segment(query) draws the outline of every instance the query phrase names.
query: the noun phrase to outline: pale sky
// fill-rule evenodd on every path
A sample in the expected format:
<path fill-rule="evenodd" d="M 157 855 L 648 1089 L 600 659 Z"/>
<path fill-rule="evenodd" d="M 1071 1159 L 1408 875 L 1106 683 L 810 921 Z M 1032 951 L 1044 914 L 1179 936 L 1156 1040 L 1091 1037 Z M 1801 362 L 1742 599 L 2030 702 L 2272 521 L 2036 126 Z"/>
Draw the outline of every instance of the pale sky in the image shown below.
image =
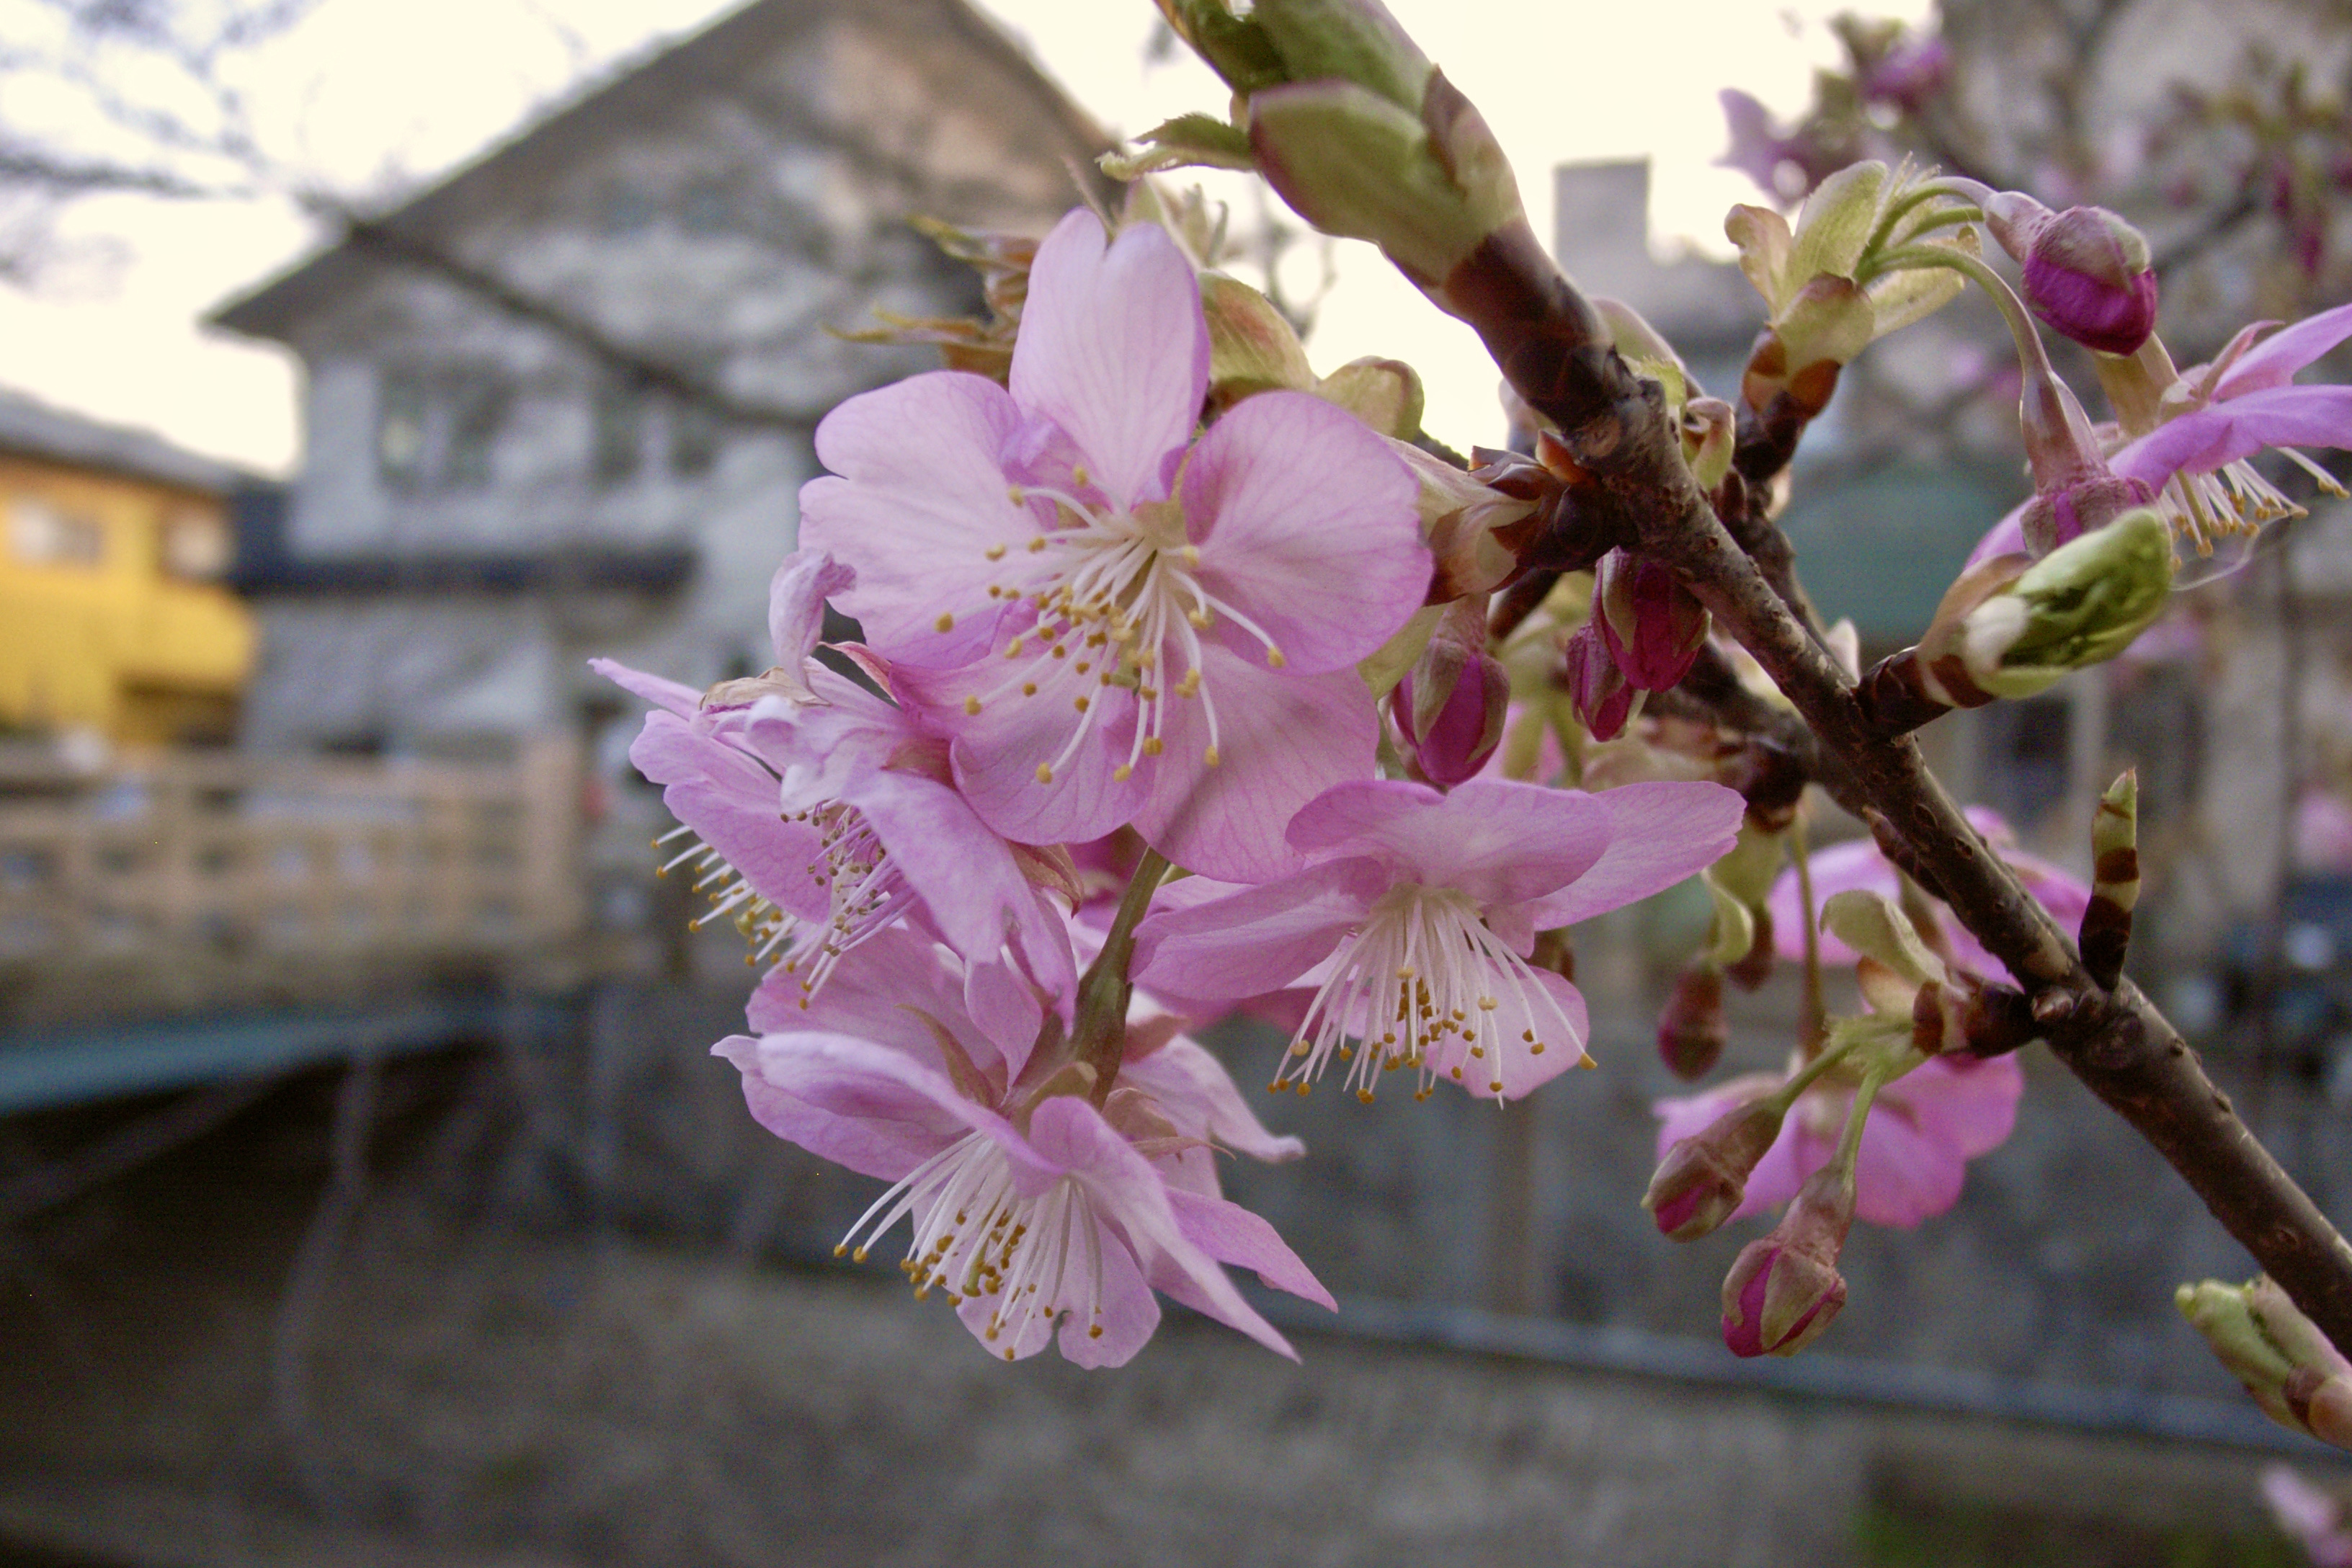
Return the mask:
<path fill-rule="evenodd" d="M 1920 21 L 1930 0 L 1675 0 L 1671 5 L 1604 7 L 1518 0 L 1389 0 L 1391 10 L 1482 110 L 1512 157 L 1538 233 L 1549 236 L 1549 168 L 1563 161 L 1651 155 L 1659 244 L 1696 243 L 1719 254 L 1723 210 L 1756 195 L 1745 177 L 1708 166 L 1725 143 L 1716 89 L 1738 84 L 1785 115 L 1805 102 L 1811 69 L 1838 57 L 1822 18 L 1848 7 Z M 308 226 L 281 202 L 172 204 L 114 196 L 73 208 L 67 233 L 115 247 L 31 296 L 0 286 L 0 383 L 106 419 L 148 426 L 196 449 L 282 474 L 298 461 L 297 368 L 284 352 L 200 328 L 205 310 L 295 261 L 310 248 Z M 570 94 L 584 78 L 696 28 L 728 6 L 695 0 L 327 0 L 310 22 L 253 63 L 244 87 L 278 155 L 350 192 L 396 192 L 456 166 Z M 1458 444 L 1497 439 L 1494 372 L 1466 331 L 1439 315 L 1366 247 L 1348 244 L 1309 352 L 1321 369 L 1371 353 L 1413 363 L 1429 386 L 1428 428 Z M 1143 0 L 981 0 L 1099 121 L 1135 132 L 1181 111 L 1223 110 L 1223 89 L 1188 55 L 1147 69 L 1142 54 L 1157 13 Z M 21 97 L 1 106 L 21 122 L 47 107 Z"/>

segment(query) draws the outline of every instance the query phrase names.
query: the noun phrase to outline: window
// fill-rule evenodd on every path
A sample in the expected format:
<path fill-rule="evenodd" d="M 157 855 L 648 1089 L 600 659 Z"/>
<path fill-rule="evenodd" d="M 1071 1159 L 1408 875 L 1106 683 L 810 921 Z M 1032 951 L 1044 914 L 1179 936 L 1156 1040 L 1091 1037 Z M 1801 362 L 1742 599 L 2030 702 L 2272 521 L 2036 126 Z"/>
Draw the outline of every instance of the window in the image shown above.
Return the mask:
<path fill-rule="evenodd" d="M 681 479 L 698 479 L 708 475 L 716 465 L 722 439 L 722 420 L 715 411 L 701 404 L 672 404 L 669 413 L 669 472 Z"/>
<path fill-rule="evenodd" d="M 172 576 L 193 581 L 215 581 L 226 574 L 232 552 L 228 530 L 222 520 L 194 507 L 174 508 L 163 520 L 161 555 L 164 571 Z"/>
<path fill-rule="evenodd" d="M 449 429 L 440 476 L 443 487 L 451 489 L 479 489 L 488 488 L 494 476 L 492 460 L 497 438 L 505 422 L 509 395 L 502 382 L 485 374 L 474 374 L 457 380 L 449 389 Z"/>
<path fill-rule="evenodd" d="M 105 557 L 105 530 L 95 518 L 60 509 L 45 500 L 21 496 L 11 499 L 7 506 L 10 544 L 15 558 L 25 564 L 94 568 L 102 564 Z"/>
<path fill-rule="evenodd" d="M 395 491 L 482 489 L 495 479 L 495 452 L 511 403 L 510 387 L 496 370 L 476 364 L 427 369 L 387 369 L 379 384 L 376 434 L 378 472 L 386 489 Z"/>
<path fill-rule="evenodd" d="M 598 488 L 619 488 L 635 479 L 642 468 L 644 442 L 644 396 L 635 385 L 609 382 L 599 385 L 592 398 L 592 476 Z"/>
<path fill-rule="evenodd" d="M 706 177 L 690 182 L 679 196 L 679 221 L 684 229 L 690 234 L 706 235 L 724 233 L 734 226 L 734 195 L 726 181 Z"/>
<path fill-rule="evenodd" d="M 413 372 L 388 372 L 380 382 L 377 413 L 376 445 L 379 475 L 387 489 L 404 490 L 418 488 L 425 475 L 426 439 L 426 395 L 422 379 Z"/>

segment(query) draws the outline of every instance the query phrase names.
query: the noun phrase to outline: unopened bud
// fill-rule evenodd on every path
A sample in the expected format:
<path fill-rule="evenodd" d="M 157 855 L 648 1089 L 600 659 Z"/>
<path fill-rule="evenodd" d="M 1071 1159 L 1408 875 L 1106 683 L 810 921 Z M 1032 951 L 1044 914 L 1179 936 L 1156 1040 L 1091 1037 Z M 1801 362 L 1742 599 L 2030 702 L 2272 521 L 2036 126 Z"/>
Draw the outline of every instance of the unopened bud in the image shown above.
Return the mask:
<path fill-rule="evenodd" d="M 2237 1288 L 2211 1280 L 2179 1288 L 2175 1304 L 2267 1415 L 2281 1425 L 2342 1447 L 2352 1448 L 2352 1365 L 2273 1280 L 2262 1277 Z"/>
<path fill-rule="evenodd" d="M 1686 967 L 1679 976 L 1658 1021 L 1656 1039 L 1661 1058 L 1675 1076 L 1687 1081 L 1701 1078 L 1714 1067 L 1728 1042 L 1728 1029 L 1723 1007 L 1723 973 L 1714 963 L 1703 963 Z"/>
<path fill-rule="evenodd" d="M 1853 1172 L 1832 1164 L 1809 1177 L 1774 1232 L 1743 1248 L 1724 1283 L 1723 1330 L 1727 1346 L 1743 1358 L 1764 1354 L 1792 1355 L 1821 1336 L 1843 1304 L 1848 1291 L 1835 1264 L 1853 1216 L 1855 1195 Z"/>
<path fill-rule="evenodd" d="M 1710 491 L 1722 482 L 1730 468 L 1736 445 L 1736 414 L 1731 405 L 1719 398 L 1697 397 L 1685 402 L 1681 420 L 1684 458 L 1700 489 Z"/>
<path fill-rule="evenodd" d="M 1265 294 L 1235 279 L 1213 272 L 1201 274 L 1199 281 L 1211 348 L 1209 393 L 1212 403 L 1220 408 L 1255 393 L 1270 389 L 1309 390 L 1317 384 L 1303 346 L 1289 321 Z"/>
<path fill-rule="evenodd" d="M 1486 648 L 1486 597 L 1482 595 L 1446 605 L 1424 650 L 1390 695 L 1391 712 L 1422 773 L 1431 782 L 1449 787 L 1476 775 L 1501 740 L 1509 700 L 1509 677 Z"/>
<path fill-rule="evenodd" d="M 1708 613 L 1670 569 L 1661 563 L 1618 549 L 1605 554 L 1597 566 L 1593 619 L 1607 640 L 1612 659 L 1630 685 L 1654 691 L 1669 689 L 1681 681 L 1704 645 L 1712 624 Z"/>
<path fill-rule="evenodd" d="M 2168 598 L 2173 574 L 2171 532 L 2153 509 L 2138 509 L 2057 549 L 2025 570 L 2013 584 L 1969 612 L 1959 629 L 1958 653 L 1969 680 L 1990 696 L 2014 699 L 2038 694 L 2073 669 L 2105 661 L 2122 652 L 2161 613 Z"/>
<path fill-rule="evenodd" d="M 1677 1241 L 1693 1240 L 1713 1232 L 1742 1205 L 1749 1175 L 1780 1137 L 1786 1110 L 1768 1100 L 1756 1100 L 1727 1111 L 1701 1131 L 1676 1142 L 1663 1159 L 1642 1202 L 1664 1236 Z"/>
<path fill-rule="evenodd" d="M 1578 719 L 1595 740 L 1605 742 L 1616 738 L 1637 710 L 1643 692 L 1629 684 L 1618 667 L 1596 622 L 1589 621 L 1570 637 L 1561 654 L 1561 673 Z"/>
<path fill-rule="evenodd" d="M 2037 317 L 2068 339 L 2102 353 L 2124 356 L 2137 352 L 2153 330 L 2158 313 L 2158 286 L 2147 240 L 2136 228 L 2105 208 L 2077 206 L 2054 214 L 2021 193 L 2003 192 L 1988 203 L 1988 226 L 2021 268 L 2025 300 Z"/>

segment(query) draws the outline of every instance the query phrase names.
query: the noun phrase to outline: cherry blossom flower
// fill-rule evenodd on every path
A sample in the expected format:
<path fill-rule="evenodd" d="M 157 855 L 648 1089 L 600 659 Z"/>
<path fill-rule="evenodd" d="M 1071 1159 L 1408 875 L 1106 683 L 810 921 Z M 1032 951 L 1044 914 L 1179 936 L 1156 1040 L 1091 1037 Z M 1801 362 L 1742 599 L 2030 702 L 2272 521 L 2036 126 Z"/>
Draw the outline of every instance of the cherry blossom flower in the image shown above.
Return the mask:
<path fill-rule="evenodd" d="M 902 1266 L 919 1297 L 942 1290 L 967 1328 L 992 1352 L 1017 1361 L 1056 1341 L 1066 1359 L 1087 1367 L 1121 1365 L 1148 1341 L 1160 1317 L 1154 1289 L 1295 1359 L 1288 1343 L 1236 1291 L 1219 1262 L 1251 1267 L 1265 1283 L 1330 1308 L 1331 1298 L 1265 1222 L 1217 1195 L 1211 1143 L 1267 1158 L 1294 1158 L 1301 1146 L 1265 1132 L 1209 1054 L 1165 1028 L 1134 1027 L 1116 1087 L 1099 1109 L 1087 1096 L 1092 1072 L 1035 1044 L 1060 1037 L 1035 1000 L 1003 965 L 967 966 L 920 934 L 901 927 L 874 939 L 844 962 L 827 992 L 806 1010 L 772 984 L 752 1005 L 753 1028 L 791 1022 L 791 1031 L 728 1037 L 713 1049 L 739 1068 L 753 1117 L 780 1137 L 891 1185 L 853 1226 L 838 1250 L 859 1257 L 903 1218 L 913 1232 Z"/>
<path fill-rule="evenodd" d="M 752 963 L 781 953 L 806 1001 L 845 954 L 904 918 L 915 918 L 965 952 L 994 953 L 1008 945 L 1026 975 L 1065 1002 L 1075 993 L 1075 964 L 1063 922 L 1046 905 L 1037 885 L 1066 880 L 1033 851 L 1009 846 L 977 817 L 950 783 L 946 737 L 814 659 L 825 594 L 846 587 L 851 574 L 824 556 L 805 552 L 788 559 L 773 579 L 771 622 L 779 664 L 761 676 L 722 684 L 708 695 L 602 659 L 593 668 L 658 705 L 630 751 L 633 763 L 664 789 L 665 803 L 692 837 L 665 869 L 689 865 L 716 907 L 704 920 L 732 916 L 752 942 Z"/>
<path fill-rule="evenodd" d="M 2090 888 L 2065 870 L 2017 847 L 2014 832 L 1997 812 L 1973 805 L 1965 814 L 2061 926 L 2071 929 L 2078 924 L 2090 898 Z M 1898 900 L 1901 882 L 1895 868 L 1868 838 L 1858 838 L 1813 853 L 1810 864 L 1816 910 L 1837 893 L 1852 889 L 1875 892 Z M 1778 954 L 1785 960 L 1802 962 L 1805 923 L 1797 876 L 1792 867 L 1780 875 L 1768 898 Z M 1932 945 L 1940 936 L 1953 963 L 1981 976 L 1999 977 L 2004 969 L 1940 903 L 1929 900 L 1940 914 L 1936 933 L 1927 933 Z M 1822 963 L 1851 966 L 1856 954 L 1826 931 L 1816 939 Z"/>
<path fill-rule="evenodd" d="M 1584 1058 L 1587 1008 L 1572 983 L 1528 962 L 1538 931 L 1565 926 L 1652 894 L 1700 870 L 1731 847 L 1744 807 L 1736 793 L 1706 783 L 1648 783 L 1593 795 L 1479 778 L 1446 794 L 1407 781 L 1359 780 L 1325 792 L 1293 819 L 1289 842 L 1312 864 L 1289 877 L 1148 917 L 1138 931 L 1137 983 L 1186 997 L 1232 998 L 1265 994 L 1308 975 L 1318 989 L 1273 1086 L 1308 1086 L 1335 1055 L 1351 1063 L 1346 1083 L 1366 1100 L 1382 1071 L 1417 1069 L 1423 1096 L 1438 1078 L 1454 1079 L 1478 1097 L 1515 1099 Z"/>
<path fill-rule="evenodd" d="M 1876 1225 L 1909 1228 L 1952 1207 L 1962 1189 L 1966 1163 L 2000 1145 L 2011 1132 L 2024 1082 L 2013 1056 L 1985 1059 L 1937 1057 L 1882 1087 L 1863 1132 L 1855 1170 L 1857 1217 Z M 1832 1073 L 1796 1100 L 1778 1137 L 1748 1177 L 1744 1199 L 1728 1218 L 1764 1212 L 1794 1197 L 1807 1178 L 1828 1163 L 1847 1120 L 1855 1087 Z M 1693 1096 L 1660 1100 L 1658 1147 L 1661 1161 L 1680 1142 L 1704 1131 L 1725 1114 L 1780 1087 L 1779 1075 L 1759 1074 L 1732 1079 Z"/>
<path fill-rule="evenodd" d="M 1172 239 L 1146 224 L 1108 239 L 1091 214 L 1068 216 L 1039 247 L 1007 387 L 959 372 L 922 374 L 844 403 L 818 427 L 817 454 L 832 471 L 803 490 L 803 538 L 856 568 L 857 584 L 837 599 L 895 667 L 894 692 L 935 714 L 950 735 L 954 782 L 992 828 L 1025 843 L 1082 842 L 1129 822 L 1160 851 L 1192 870 L 1243 881 L 1294 868 L 1281 829 L 1298 806 L 1332 784 L 1370 772 L 1379 722 L 1353 666 L 1385 642 L 1421 604 L 1432 564 L 1419 536 L 1415 480 L 1378 436 L 1321 398 L 1278 390 L 1246 398 L 1193 443 L 1210 349 L 1194 274 Z"/>

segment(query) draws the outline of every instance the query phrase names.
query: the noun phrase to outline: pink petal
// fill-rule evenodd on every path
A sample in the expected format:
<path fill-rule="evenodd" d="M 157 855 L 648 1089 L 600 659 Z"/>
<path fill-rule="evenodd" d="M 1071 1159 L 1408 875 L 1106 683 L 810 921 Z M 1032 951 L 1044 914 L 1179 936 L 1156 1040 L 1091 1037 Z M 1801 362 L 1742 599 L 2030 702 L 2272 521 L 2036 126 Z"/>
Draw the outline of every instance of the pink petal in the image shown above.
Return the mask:
<path fill-rule="evenodd" d="M 2352 303 L 2322 311 L 2284 329 L 2239 358 L 2216 386 L 2212 395 L 2216 402 L 2233 399 L 2252 392 L 2289 384 L 2294 374 L 2352 336 Z"/>
<path fill-rule="evenodd" d="M 1134 224 L 1108 243 L 1098 220 L 1081 208 L 1066 216 L 1041 245 L 1030 270 L 1029 289 L 1011 366 L 1010 392 L 1022 409 L 1045 415 L 1068 434 L 1087 461 L 1091 479 L 1121 511 L 1138 501 L 1165 498 L 1165 461 L 1189 443 L 1206 387 L 1211 347 L 1192 268 L 1164 230 L 1150 223 Z"/>
<path fill-rule="evenodd" d="M 1091 728 L 1073 751 L 1068 743 L 1081 719 L 1069 705 L 1042 692 L 1033 699 L 993 691 L 1013 666 L 998 660 L 948 673 L 899 668 L 893 674 L 905 697 L 953 729 L 952 763 L 956 786 L 983 823 L 1005 837 L 1028 845 L 1079 842 L 1101 837 L 1129 822 L 1145 798 L 1159 760 L 1142 759 L 1128 780 L 1114 775 L 1130 754 L 1135 710 L 1133 693 L 1122 687 L 1096 687 L 1089 698 Z M 983 691 L 991 695 L 978 716 L 964 713 L 964 698 Z M 1039 768 L 1048 769 L 1049 779 L 1040 782 Z"/>
<path fill-rule="evenodd" d="M 930 1070 L 946 1071 L 931 1025 L 936 1023 L 958 1041 L 975 1067 L 1002 1083 L 1011 1079 L 994 1037 L 970 1016 L 964 974 L 928 937 L 903 927 L 883 931 L 845 956 L 820 994 L 804 1006 L 798 981 L 780 967 L 769 973 L 752 997 L 749 1012 L 750 1026 L 762 1034 L 814 1031 L 852 1036 L 896 1050 Z"/>
<path fill-rule="evenodd" d="M 1572 924 L 1657 893 L 1713 864 L 1734 846 L 1746 805 L 1738 793 L 1715 784 L 1693 782 L 1647 782 L 1605 790 L 1591 797 L 1610 811 L 1612 829 L 1608 847 L 1592 868 L 1559 893 L 1536 901 L 1533 916 L 1539 928 L 1551 929 Z"/>
<path fill-rule="evenodd" d="M 1032 887 L 1003 841 L 982 823 L 969 803 L 951 787 L 916 774 L 883 769 L 851 783 L 841 797 L 862 811 L 952 946 L 971 963 L 993 961 L 1010 939 L 1032 966 L 1034 976 L 1057 996 L 1075 994 L 1076 970 L 1066 926 Z"/>
<path fill-rule="evenodd" d="M 1129 1242 L 1151 1283 L 1282 1354 L 1297 1359 L 1286 1342 L 1244 1300 L 1216 1263 L 1184 1236 L 1176 1219 L 1170 1191 L 1160 1175 L 1087 1104 L 1071 1097 L 1055 1097 L 1040 1105 L 1031 1118 L 1030 1141 L 1041 1158 L 1062 1166 L 1083 1182 L 1100 1218 Z"/>
<path fill-rule="evenodd" d="M 1045 1014 L 1033 990 L 1009 964 L 985 961 L 971 963 L 967 966 L 963 992 L 966 1013 L 977 1028 L 992 1042 L 1003 1062 L 1007 1081 L 1017 1080 L 1028 1061 L 1036 1042 Z"/>
<path fill-rule="evenodd" d="M 2174 418 L 2116 452 L 2109 463 L 2116 474 L 2158 487 L 2175 472 L 2204 473 L 2273 447 L 2352 447 L 2352 386 L 2289 384 L 2255 392 Z"/>
<path fill-rule="evenodd" d="M 1581 1061 L 1591 1028 L 1585 1002 L 1575 985 L 1548 970 L 1532 971 L 1532 982 L 1544 994 L 1539 998 L 1525 993 L 1526 982 L 1496 984 L 1497 1008 L 1476 1019 L 1471 1028 L 1477 1039 L 1450 1034 L 1429 1050 L 1429 1067 L 1441 1079 L 1454 1082 L 1476 1099 L 1517 1100 Z"/>
<path fill-rule="evenodd" d="M 590 669 L 641 699 L 682 718 L 692 720 L 698 710 L 702 693 L 680 683 L 635 669 L 612 659 L 600 658 L 587 660 Z"/>
<path fill-rule="evenodd" d="M 2007 514 L 1979 540 L 1963 564 L 1963 573 L 1997 555 L 2029 553 L 2022 529 L 2022 518 L 2030 501 L 2021 504 Z"/>
<path fill-rule="evenodd" d="M 817 456 L 836 476 L 813 479 L 800 493 L 800 539 L 804 548 L 828 553 L 856 573 L 856 584 L 835 596 L 841 610 L 860 619 L 868 641 L 891 659 L 942 668 L 985 655 L 1005 605 L 985 595 L 997 574 L 986 553 L 992 547 L 1019 544 L 1041 532 L 1036 517 L 1012 500 L 1001 455 L 1021 425 L 1020 412 L 1002 387 L 982 376 L 939 371 L 917 375 L 841 403 L 818 426 Z M 951 618 L 948 632 L 938 629 L 942 615 Z"/>
<path fill-rule="evenodd" d="M 1810 858 L 1815 919 L 1830 897 L 1844 890 L 1874 891 L 1892 900 L 1900 897 L 1898 875 L 1869 839 L 1863 837 L 1811 852 Z M 1792 865 L 1783 869 L 1766 900 L 1772 921 L 1776 952 L 1782 958 L 1801 963 L 1804 952 L 1805 921 L 1797 872 Z M 1817 931 L 1818 952 L 1823 964 L 1852 965 L 1858 956 L 1826 930 Z"/>
<path fill-rule="evenodd" d="M 1298 810 L 1328 787 L 1371 773 L 1380 732 L 1375 705 L 1352 668 L 1304 677 L 1250 667 L 1213 644 L 1203 647 L 1202 697 L 1172 703 L 1164 732 L 1166 753 L 1159 759 L 1148 801 L 1135 814 L 1133 826 L 1153 847 L 1190 871 L 1231 881 L 1262 881 L 1297 869 L 1302 859 L 1285 840 L 1285 828 Z M 1204 764 L 1210 742 L 1207 700 L 1216 701 L 1218 766 Z"/>
<path fill-rule="evenodd" d="M 743 1073 L 747 1100 L 756 1120 L 770 1131 L 832 1162 L 881 1179 L 897 1180 L 962 1135 L 999 1120 L 957 1095 L 947 1078 L 886 1047 L 842 1035 L 802 1033 L 753 1037 L 730 1036 L 712 1048 Z"/>
<path fill-rule="evenodd" d="M 666 807 L 761 895 L 782 909 L 804 918 L 816 919 L 829 911 L 829 899 L 808 868 L 822 858 L 822 837 L 810 825 L 784 820 L 778 810 L 776 780 L 762 766 L 724 742 L 700 732 L 671 713 L 658 710 L 647 716 L 646 726 L 631 747 L 630 759 L 647 778 L 663 785 Z M 690 860 L 671 874 L 699 876 Z"/>
<path fill-rule="evenodd" d="M 1331 862 L 1192 908 L 1154 911 L 1139 924 L 1132 972 L 1139 984 L 1170 995 L 1212 1003 L 1276 992 L 1328 956 L 1341 936 L 1363 919 L 1390 879 L 1377 862 L 1356 859 Z"/>
<path fill-rule="evenodd" d="M 1224 1068 L 1209 1051 L 1181 1036 L 1148 1056 L 1122 1066 L 1118 1082 L 1142 1089 L 1184 1135 L 1207 1139 L 1224 1148 L 1266 1162 L 1290 1161 L 1304 1155 L 1305 1146 L 1297 1137 L 1273 1135 L 1252 1111 Z"/>
<path fill-rule="evenodd" d="M 786 557 L 772 579 L 769 624 L 777 665 L 797 671 L 812 655 L 821 637 L 824 600 L 845 591 L 855 584 L 856 573 L 821 552 L 803 549 Z"/>
<path fill-rule="evenodd" d="M 1958 1152 L 1931 1136 L 1917 1124 L 1907 1103 L 1882 1099 L 1874 1105 L 1864 1132 L 1856 1166 L 1857 1217 L 1874 1224 L 1906 1229 L 1948 1210 L 1958 1199 L 1963 1184 L 1965 1159 Z"/>
<path fill-rule="evenodd" d="M 1966 1158 L 1977 1158 L 2003 1143 L 2011 1133 L 2023 1090 L 2022 1069 L 2013 1056 L 1978 1061 L 1950 1058 L 1934 1058 L 1882 1091 L 1881 1101 L 1895 1100 L 1906 1107 L 1914 1123 L 1927 1135 Z"/>
<path fill-rule="evenodd" d="M 1489 906 L 1526 903 L 1586 878 L 1612 847 L 1612 816 L 1605 798 L 1507 780 L 1474 779 L 1446 795 L 1403 781 L 1358 779 L 1337 785 L 1301 809 L 1287 832 L 1292 845 L 1304 851 L 1376 856 L 1392 868 L 1402 880 L 1457 889 Z"/>
<path fill-rule="evenodd" d="M 1187 1239 L 1217 1262 L 1252 1269 L 1265 1284 L 1336 1311 L 1337 1302 L 1265 1218 L 1225 1200 L 1172 1189 L 1169 1194 L 1181 1229 Z"/>
<path fill-rule="evenodd" d="M 1352 665 L 1381 646 L 1421 605 L 1432 573 L 1429 552 L 1421 542 L 1415 480 L 1402 460 L 1362 424 L 1335 405 L 1306 394 L 1275 391 L 1249 397 L 1213 426 L 1187 461 L 1179 485 L 1191 534 L 1202 555 L 1197 578 L 1208 592 L 1270 636 L 1293 670 L 1312 674 Z M 1217 636 L 1246 658 L 1265 659 L 1265 643 L 1228 616 L 1217 622 Z"/>

